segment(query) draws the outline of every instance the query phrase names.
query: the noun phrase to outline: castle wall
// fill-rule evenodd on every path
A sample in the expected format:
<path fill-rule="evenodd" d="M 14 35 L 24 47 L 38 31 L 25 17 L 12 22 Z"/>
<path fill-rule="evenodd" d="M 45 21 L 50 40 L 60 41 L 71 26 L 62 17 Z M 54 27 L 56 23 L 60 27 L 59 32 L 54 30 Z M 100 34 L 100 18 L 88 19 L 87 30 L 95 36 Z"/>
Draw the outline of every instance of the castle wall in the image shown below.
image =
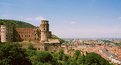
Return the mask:
<path fill-rule="evenodd" d="M 37 38 L 37 34 L 36 29 L 32 28 L 16 28 L 16 34 L 15 32 L 16 40 L 21 41 L 33 41 L 37 40 L 38 36 Z"/>
<path fill-rule="evenodd" d="M 50 30 L 47 34 L 49 40 L 50 37 L 51 39 L 52 34 Z"/>
<path fill-rule="evenodd" d="M 8 25 L 7 26 L 7 38 L 8 42 L 13 42 L 14 34 L 14 24 L 10 24 Z"/>
<path fill-rule="evenodd" d="M 45 49 L 43 50 L 55 52 L 59 50 L 61 46 L 61 44 L 59 43 L 44 43 L 44 47 Z"/>

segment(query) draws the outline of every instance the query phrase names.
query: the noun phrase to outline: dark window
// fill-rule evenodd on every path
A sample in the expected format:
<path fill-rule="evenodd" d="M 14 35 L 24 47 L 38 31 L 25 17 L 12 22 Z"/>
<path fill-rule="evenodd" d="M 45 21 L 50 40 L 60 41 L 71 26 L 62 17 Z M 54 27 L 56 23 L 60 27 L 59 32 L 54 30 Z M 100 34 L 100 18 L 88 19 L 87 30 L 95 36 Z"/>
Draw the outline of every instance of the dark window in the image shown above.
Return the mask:
<path fill-rule="evenodd" d="M 40 50 L 40 48 L 37 49 Z"/>

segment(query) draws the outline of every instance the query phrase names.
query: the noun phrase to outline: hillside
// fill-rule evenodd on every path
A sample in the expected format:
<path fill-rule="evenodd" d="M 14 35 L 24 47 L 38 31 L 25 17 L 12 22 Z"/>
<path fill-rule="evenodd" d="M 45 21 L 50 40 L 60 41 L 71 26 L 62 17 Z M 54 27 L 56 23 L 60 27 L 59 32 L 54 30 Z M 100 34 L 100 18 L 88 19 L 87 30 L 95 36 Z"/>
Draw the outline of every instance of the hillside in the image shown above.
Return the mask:
<path fill-rule="evenodd" d="M 65 40 L 53 34 L 52 35 L 52 39 L 59 39 L 61 43 L 65 42 Z"/>
<path fill-rule="evenodd" d="M 15 27 L 18 28 L 31 28 L 35 27 L 35 26 L 29 23 L 24 22 L 22 21 L 12 20 L 0 19 L 0 24 L 4 23 L 4 22 L 8 24 L 15 24 Z"/>

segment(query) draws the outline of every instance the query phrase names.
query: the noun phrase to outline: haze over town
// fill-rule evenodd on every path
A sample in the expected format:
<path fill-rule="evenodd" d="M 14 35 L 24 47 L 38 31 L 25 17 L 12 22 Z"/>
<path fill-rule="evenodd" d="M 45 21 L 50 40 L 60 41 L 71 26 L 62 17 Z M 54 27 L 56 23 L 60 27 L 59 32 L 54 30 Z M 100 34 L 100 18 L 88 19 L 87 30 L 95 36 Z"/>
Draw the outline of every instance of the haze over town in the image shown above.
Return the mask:
<path fill-rule="evenodd" d="M 3 19 L 11 19 L 20 20 L 39 26 L 40 20 L 45 19 L 49 20 L 51 31 L 58 36 L 62 37 L 63 38 L 121 38 L 121 29 L 120 31 L 121 26 L 120 23 L 121 25 L 121 0 L 75 0 L 37 0 L 1 0 L 0 3 L 0 18 Z"/>

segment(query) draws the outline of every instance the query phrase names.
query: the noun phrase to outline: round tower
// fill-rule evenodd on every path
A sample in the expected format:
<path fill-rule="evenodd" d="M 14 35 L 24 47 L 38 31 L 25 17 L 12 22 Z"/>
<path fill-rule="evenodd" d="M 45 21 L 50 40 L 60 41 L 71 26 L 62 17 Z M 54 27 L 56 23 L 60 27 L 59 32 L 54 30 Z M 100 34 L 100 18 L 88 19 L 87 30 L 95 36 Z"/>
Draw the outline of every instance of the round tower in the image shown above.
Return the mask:
<path fill-rule="evenodd" d="M 40 25 L 41 35 L 41 41 L 44 42 L 48 41 L 48 35 L 49 29 L 49 25 L 47 20 L 42 20 Z"/>
<path fill-rule="evenodd" d="M 2 24 L 1 27 L 1 42 L 7 42 L 7 26 L 4 24 Z"/>

